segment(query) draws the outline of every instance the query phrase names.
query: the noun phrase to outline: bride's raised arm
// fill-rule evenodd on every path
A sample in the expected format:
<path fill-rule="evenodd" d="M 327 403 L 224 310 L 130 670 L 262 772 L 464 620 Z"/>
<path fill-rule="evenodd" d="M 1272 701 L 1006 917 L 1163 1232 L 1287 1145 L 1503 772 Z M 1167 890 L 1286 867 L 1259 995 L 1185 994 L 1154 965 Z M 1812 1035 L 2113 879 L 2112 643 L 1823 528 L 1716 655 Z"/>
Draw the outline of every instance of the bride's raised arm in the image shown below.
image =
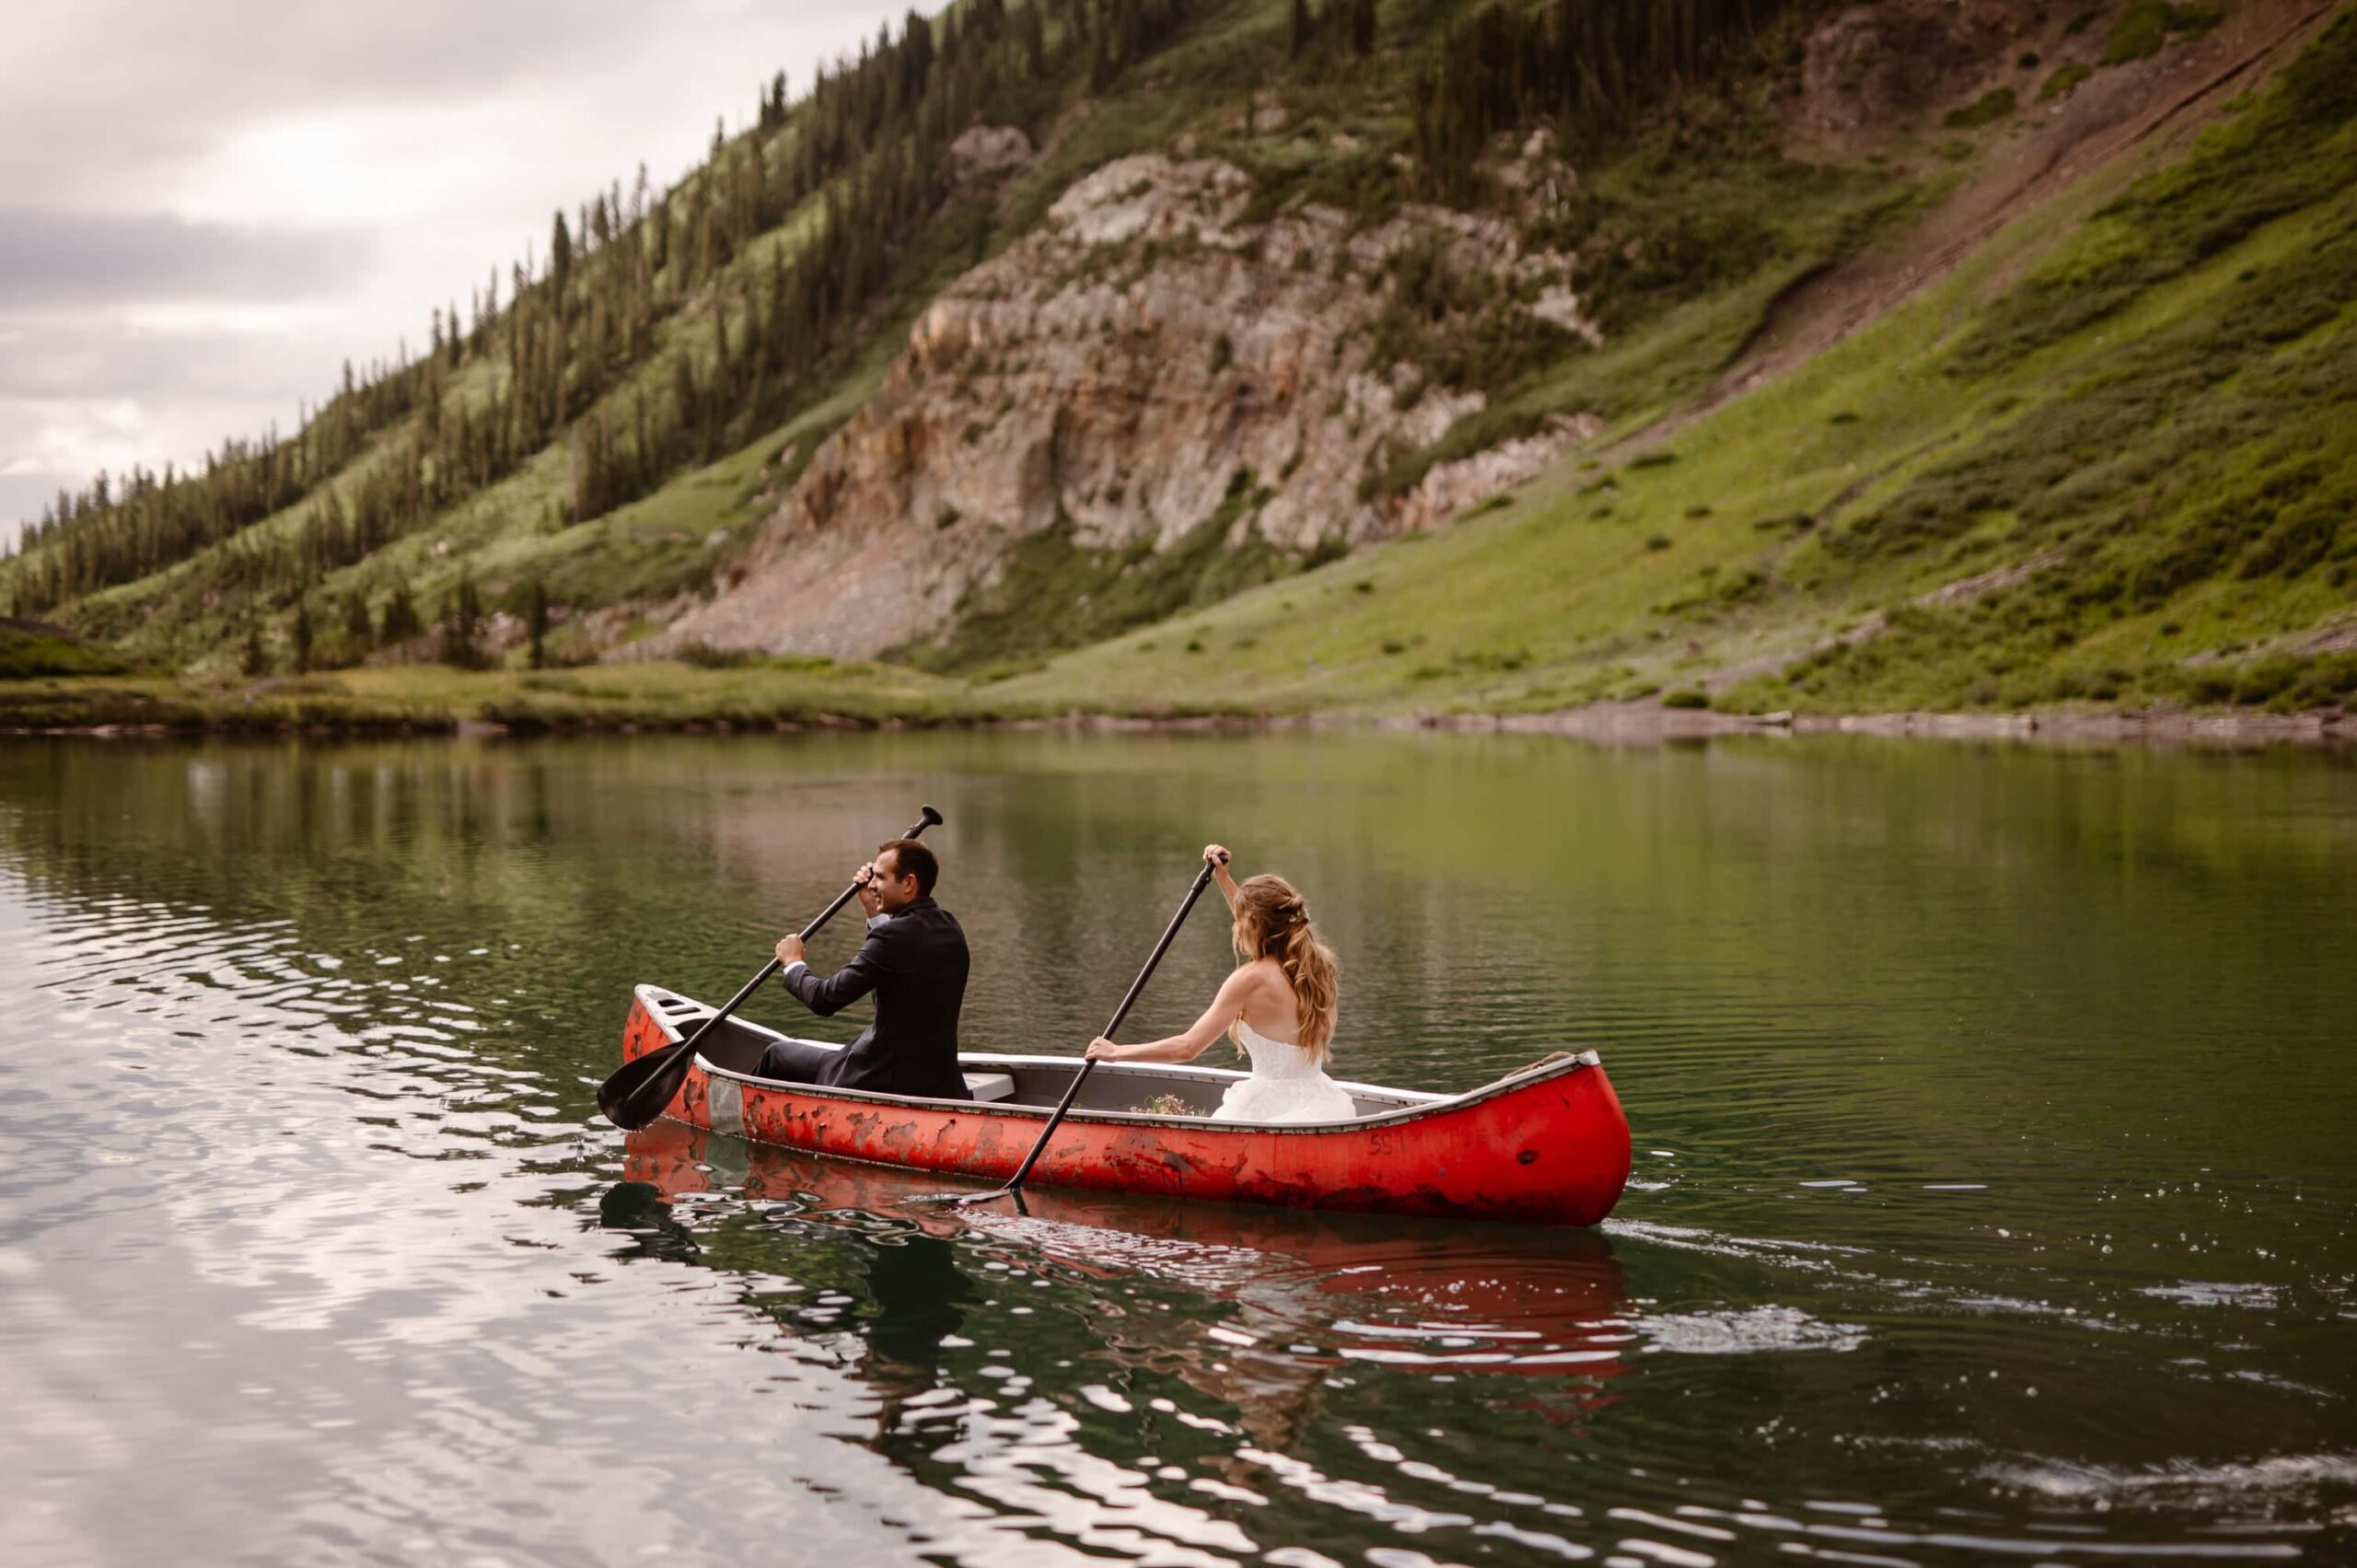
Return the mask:
<path fill-rule="evenodd" d="M 1232 913 L 1235 910 L 1239 890 L 1229 870 L 1230 852 L 1223 845 L 1213 843 L 1205 846 L 1203 857 L 1213 865 L 1215 880 Z"/>
<path fill-rule="evenodd" d="M 1224 982 L 1213 1003 L 1185 1032 L 1160 1040 L 1128 1045 L 1119 1045 L 1101 1036 L 1092 1040 L 1085 1054 L 1090 1060 L 1180 1063 L 1193 1060 L 1213 1044 L 1241 1015 L 1250 979 L 1249 971 L 1239 967 Z"/>

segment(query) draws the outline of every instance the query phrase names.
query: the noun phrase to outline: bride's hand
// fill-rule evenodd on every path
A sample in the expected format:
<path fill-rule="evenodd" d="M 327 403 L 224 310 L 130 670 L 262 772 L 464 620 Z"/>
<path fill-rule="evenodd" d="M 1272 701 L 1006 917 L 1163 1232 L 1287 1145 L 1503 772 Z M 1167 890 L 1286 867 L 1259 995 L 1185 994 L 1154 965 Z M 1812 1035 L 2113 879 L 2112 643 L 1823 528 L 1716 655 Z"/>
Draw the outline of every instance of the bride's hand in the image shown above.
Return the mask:
<path fill-rule="evenodd" d="M 1206 844 L 1202 858 L 1224 870 L 1230 858 L 1230 852 L 1223 845 L 1216 843 Z"/>
<path fill-rule="evenodd" d="M 1115 1060 L 1119 1058 L 1120 1048 L 1109 1039 L 1099 1036 L 1091 1041 L 1085 1053 L 1085 1059 L 1092 1061 Z"/>

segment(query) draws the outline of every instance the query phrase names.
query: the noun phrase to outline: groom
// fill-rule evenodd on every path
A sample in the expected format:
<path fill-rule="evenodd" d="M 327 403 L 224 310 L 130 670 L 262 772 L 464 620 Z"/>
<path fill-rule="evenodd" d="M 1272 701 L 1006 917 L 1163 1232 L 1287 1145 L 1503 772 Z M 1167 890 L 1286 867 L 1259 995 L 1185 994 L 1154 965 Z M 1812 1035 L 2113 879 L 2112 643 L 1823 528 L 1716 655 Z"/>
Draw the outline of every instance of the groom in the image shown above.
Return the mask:
<path fill-rule="evenodd" d="M 867 937 L 849 964 L 822 980 L 807 967 L 801 937 L 786 935 L 775 946 L 787 988 L 816 1015 L 830 1016 L 872 991 L 876 993 L 875 1020 L 850 1047 L 836 1051 L 790 1040 L 772 1042 L 757 1069 L 758 1076 L 899 1095 L 970 1099 L 958 1062 L 958 1021 L 969 970 L 968 947 L 957 919 L 930 897 L 939 871 L 934 852 L 912 839 L 895 839 L 879 845 L 876 858 L 861 869 L 859 899 L 869 917 Z"/>

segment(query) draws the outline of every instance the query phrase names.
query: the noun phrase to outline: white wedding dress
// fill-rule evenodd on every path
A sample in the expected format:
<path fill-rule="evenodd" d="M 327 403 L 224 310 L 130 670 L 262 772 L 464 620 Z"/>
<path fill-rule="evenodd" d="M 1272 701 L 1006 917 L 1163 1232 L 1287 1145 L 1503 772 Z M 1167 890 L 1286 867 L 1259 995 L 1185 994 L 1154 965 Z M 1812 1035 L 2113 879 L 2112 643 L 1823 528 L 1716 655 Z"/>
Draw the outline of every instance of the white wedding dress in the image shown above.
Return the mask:
<path fill-rule="evenodd" d="M 1357 1113 L 1352 1096 L 1323 1071 L 1312 1051 L 1294 1043 L 1271 1040 L 1239 1019 L 1234 1027 L 1235 1036 L 1251 1056 L 1252 1075 L 1228 1086 L 1214 1119 L 1264 1122 L 1318 1122 L 1353 1119 Z"/>

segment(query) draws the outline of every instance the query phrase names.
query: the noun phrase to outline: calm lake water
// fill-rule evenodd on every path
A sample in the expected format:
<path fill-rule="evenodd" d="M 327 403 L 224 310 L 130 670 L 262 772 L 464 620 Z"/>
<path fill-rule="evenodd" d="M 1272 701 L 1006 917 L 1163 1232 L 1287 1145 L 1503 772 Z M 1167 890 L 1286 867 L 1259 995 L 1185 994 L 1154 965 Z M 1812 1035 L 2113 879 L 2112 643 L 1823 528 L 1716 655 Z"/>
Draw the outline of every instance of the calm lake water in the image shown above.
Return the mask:
<path fill-rule="evenodd" d="M 0 1530 L 10 1563 L 840 1562 L 1433 1564 L 2357 1560 L 2357 760 L 2344 754 L 2088 751 L 1836 739 L 1614 749 L 1539 738 L 1298 734 L 1257 738 L 995 734 L 218 746 L 0 742 Z M 1213 837 L 1299 881 L 1346 967 L 1340 1064 L 1349 1076 L 1455 1090 L 1564 1047 L 1600 1050 L 1637 1137 L 1631 1191 L 1600 1231 L 1446 1225 L 1039 1194 L 1028 1212 L 911 1208 L 938 1185 L 659 1128 L 626 1140 L 594 1114 L 634 981 L 724 998 L 924 800 L 945 810 L 943 897 L 972 938 L 970 1045 L 1077 1051 L 1104 1021 Z M 1176 1029 L 1225 970 L 1220 922 L 1184 933 L 1125 1034 Z M 856 1019 L 811 1026 L 774 990 L 754 1016 L 838 1039 Z"/>

